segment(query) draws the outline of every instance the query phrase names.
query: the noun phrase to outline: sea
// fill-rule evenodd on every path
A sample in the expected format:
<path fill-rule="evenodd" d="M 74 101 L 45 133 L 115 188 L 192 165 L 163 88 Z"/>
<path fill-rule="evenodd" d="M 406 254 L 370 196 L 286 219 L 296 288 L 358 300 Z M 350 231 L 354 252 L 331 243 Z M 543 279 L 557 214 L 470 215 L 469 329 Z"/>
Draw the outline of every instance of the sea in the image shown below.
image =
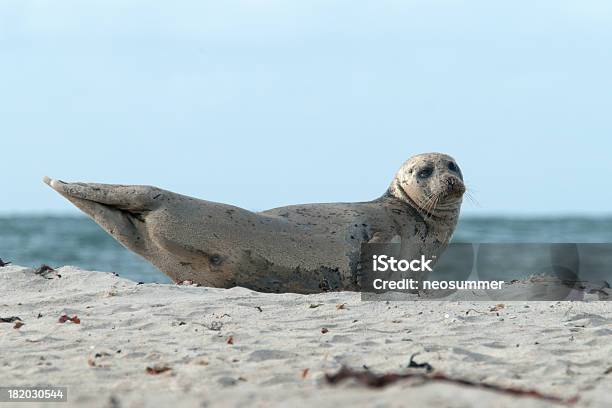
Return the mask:
<path fill-rule="evenodd" d="M 13 216 L 0 216 L 0 258 L 5 262 L 28 267 L 38 267 L 43 264 L 53 267 L 71 265 L 90 270 L 114 272 L 123 277 L 139 282 L 170 283 L 169 279 L 149 263 L 123 247 L 89 218 L 82 216 L 15 215 Z M 504 216 L 474 217 L 466 216 L 461 218 L 452 240 L 455 243 L 612 243 L 612 217 L 514 217 Z"/>

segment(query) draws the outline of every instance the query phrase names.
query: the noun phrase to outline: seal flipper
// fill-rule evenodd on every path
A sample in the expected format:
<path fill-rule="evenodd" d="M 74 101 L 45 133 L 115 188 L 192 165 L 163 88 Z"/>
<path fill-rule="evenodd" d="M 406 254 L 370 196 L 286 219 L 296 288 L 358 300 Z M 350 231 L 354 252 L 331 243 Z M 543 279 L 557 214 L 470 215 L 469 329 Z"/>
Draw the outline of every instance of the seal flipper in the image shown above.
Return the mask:
<path fill-rule="evenodd" d="M 155 187 L 139 186 L 107 185 L 103 184 L 69 183 L 44 177 L 43 181 L 71 202 L 95 221 L 106 231 L 126 247 L 143 256 L 147 254 L 150 240 L 144 227 L 143 214 L 153 209 L 149 194 L 156 191 Z"/>
<path fill-rule="evenodd" d="M 95 183 L 69 183 L 59 180 L 55 180 L 45 176 L 43 181 L 58 192 L 66 197 L 72 197 L 95 202 L 131 211 L 148 211 L 152 210 L 156 199 L 161 193 L 160 189 L 150 186 L 128 185 L 101 184 Z"/>

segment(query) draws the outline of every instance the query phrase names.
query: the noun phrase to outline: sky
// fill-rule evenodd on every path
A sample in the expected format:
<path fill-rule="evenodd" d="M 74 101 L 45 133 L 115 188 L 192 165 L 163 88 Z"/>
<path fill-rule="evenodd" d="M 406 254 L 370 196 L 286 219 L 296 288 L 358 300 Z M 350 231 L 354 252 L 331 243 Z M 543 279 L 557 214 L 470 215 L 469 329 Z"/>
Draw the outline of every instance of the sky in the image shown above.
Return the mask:
<path fill-rule="evenodd" d="M 153 185 L 180 193 L 257 210 L 298 203 L 371 200 L 383 194 L 402 161 L 420 152 L 439 151 L 455 156 L 476 203 L 464 202 L 463 214 L 580 215 L 612 214 L 612 1 L 441 1 L 435 0 L 319 1 L 255 0 L 245 1 L 50 1 L 3 0 L 0 10 L 0 213 L 78 213 L 74 207 L 40 181 L 45 174 L 62 180 Z"/>

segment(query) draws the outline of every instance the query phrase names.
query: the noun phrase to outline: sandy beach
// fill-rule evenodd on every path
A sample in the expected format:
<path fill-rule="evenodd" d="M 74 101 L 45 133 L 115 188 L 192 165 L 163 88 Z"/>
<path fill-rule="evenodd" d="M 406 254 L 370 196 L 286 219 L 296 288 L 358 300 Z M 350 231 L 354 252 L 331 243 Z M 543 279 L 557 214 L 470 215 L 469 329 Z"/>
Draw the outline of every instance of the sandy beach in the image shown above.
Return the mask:
<path fill-rule="evenodd" d="M 343 405 L 392 407 L 409 406 L 454 407 L 485 406 L 508 407 L 546 407 L 552 404 L 585 407 L 612 407 L 612 309 L 608 302 L 508 302 L 501 305 L 485 302 L 363 302 L 358 293 L 344 292 L 309 295 L 259 293 L 241 288 L 225 289 L 159 284 L 141 284 L 110 274 L 65 267 L 39 275 L 29 268 L 9 266 L 0 269 L 1 300 L 0 317 L 8 321 L 0 324 L 0 383 L 10 386 L 48 384 L 68 387 L 68 406 L 119 407 L 164 406 L 268 406 L 287 405 L 336 406 Z M 352 378 L 332 385 L 325 376 L 336 373 L 343 367 L 371 373 L 412 373 L 417 376 L 400 380 L 381 388 L 371 388 Z M 528 396 L 512 394 L 513 389 L 536 391 Z M 416 367 L 407 368 L 413 354 Z M 62 314 L 74 319 L 60 323 Z M 428 373 L 425 362 L 433 369 Z"/>

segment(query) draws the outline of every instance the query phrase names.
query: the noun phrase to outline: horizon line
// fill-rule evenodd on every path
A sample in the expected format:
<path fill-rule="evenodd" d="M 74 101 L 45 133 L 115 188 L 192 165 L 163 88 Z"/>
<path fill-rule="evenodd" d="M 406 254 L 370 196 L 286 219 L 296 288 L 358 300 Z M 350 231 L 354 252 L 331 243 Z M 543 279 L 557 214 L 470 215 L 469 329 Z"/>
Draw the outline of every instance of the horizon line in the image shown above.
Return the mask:
<path fill-rule="evenodd" d="M 462 218 L 476 219 L 481 218 L 502 218 L 525 219 L 539 218 L 541 219 L 570 218 L 612 218 L 612 212 L 580 212 L 572 211 L 546 212 L 534 211 L 530 212 L 526 211 L 485 211 L 481 212 L 467 211 L 459 215 Z M 33 217 L 59 217 L 82 218 L 91 218 L 77 210 L 27 210 L 23 211 L 19 210 L 16 211 L 12 210 L 4 211 L 0 210 L 0 218 L 10 218 L 14 217 L 18 218 Z M 248 210 L 256 212 L 265 210 Z"/>

